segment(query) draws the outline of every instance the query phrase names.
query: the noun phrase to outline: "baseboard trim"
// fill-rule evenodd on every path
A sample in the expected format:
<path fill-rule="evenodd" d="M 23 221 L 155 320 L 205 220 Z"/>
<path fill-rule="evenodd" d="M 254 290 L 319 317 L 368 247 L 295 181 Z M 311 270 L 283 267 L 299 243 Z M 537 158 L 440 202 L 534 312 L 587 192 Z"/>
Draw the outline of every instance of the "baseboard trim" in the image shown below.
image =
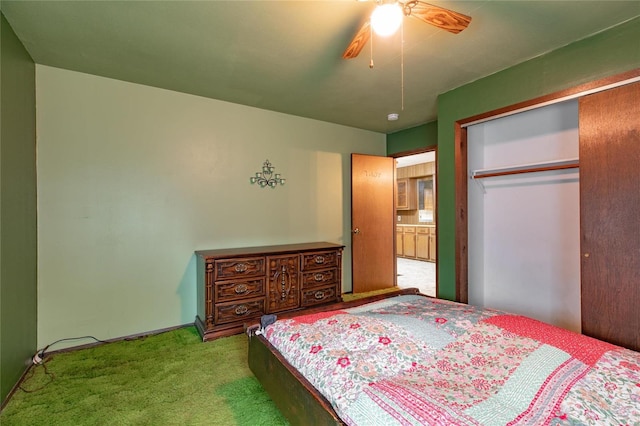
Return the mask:
<path fill-rule="evenodd" d="M 188 327 L 194 326 L 194 322 L 180 325 L 134 334 L 110 339 L 104 340 L 100 342 L 96 342 L 45 352 L 44 356 L 45 358 L 56 354 L 65 353 L 93 347 L 109 343 L 113 343 L 123 341 L 131 341 L 148 337 Z M 0 412 L 4 409 L 6 405 L 25 379 L 31 368 L 36 367 L 32 364 L 29 364 L 24 371 L 18 380 L 11 389 L 0 405 Z"/>
<path fill-rule="evenodd" d="M 6 405 L 10 400 L 13 395 L 21 385 L 30 369 L 34 367 L 34 365 L 33 364 L 29 364 L 25 369 L 18 380 L 7 394 L 6 396 L 0 405 L 0 413 L 4 409 Z"/>
<path fill-rule="evenodd" d="M 159 329 L 125 336 L 124 336 L 103 340 L 99 342 L 93 342 L 89 343 L 65 348 L 57 350 L 48 351 L 44 353 L 45 358 L 51 355 L 62 353 L 72 352 L 78 350 L 90 348 L 102 345 L 104 344 L 125 341 L 131 341 L 140 339 L 188 327 L 194 326 L 194 323 L 189 323 L 185 324 Z"/>

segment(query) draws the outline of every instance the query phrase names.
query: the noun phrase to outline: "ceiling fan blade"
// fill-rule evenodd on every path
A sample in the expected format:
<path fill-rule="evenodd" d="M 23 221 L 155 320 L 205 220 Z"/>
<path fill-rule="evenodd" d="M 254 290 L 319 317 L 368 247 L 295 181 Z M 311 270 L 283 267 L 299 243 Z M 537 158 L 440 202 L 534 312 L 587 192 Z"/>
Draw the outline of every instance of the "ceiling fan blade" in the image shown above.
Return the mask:
<path fill-rule="evenodd" d="M 369 41 L 371 35 L 369 19 L 361 27 L 353 38 L 348 46 L 344 52 L 341 58 L 348 59 L 357 57 L 360 52 L 363 48 L 365 44 Z"/>
<path fill-rule="evenodd" d="M 468 26 L 471 21 L 471 17 L 445 8 L 418 1 L 408 3 L 411 11 L 410 15 L 432 25 L 450 32 L 456 34 L 464 30 Z"/>

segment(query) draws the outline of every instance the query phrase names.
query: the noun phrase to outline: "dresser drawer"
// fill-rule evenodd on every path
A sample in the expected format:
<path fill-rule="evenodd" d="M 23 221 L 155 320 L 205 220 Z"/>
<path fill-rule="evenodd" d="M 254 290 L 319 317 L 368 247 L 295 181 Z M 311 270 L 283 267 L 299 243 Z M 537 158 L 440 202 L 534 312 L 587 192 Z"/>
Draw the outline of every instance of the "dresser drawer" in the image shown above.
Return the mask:
<path fill-rule="evenodd" d="M 257 322 L 260 316 L 266 314 L 276 314 L 302 310 L 304 298 L 305 308 L 315 308 L 323 304 L 341 301 L 342 257 L 344 246 L 325 242 L 306 243 L 256 247 L 203 250 L 196 251 L 197 271 L 197 309 L 195 325 L 199 333 L 205 341 L 240 333 L 248 323 Z"/>
<path fill-rule="evenodd" d="M 337 282 L 337 268 L 333 268 L 325 270 L 320 270 L 308 272 L 304 272 L 302 275 L 302 289 L 321 286 L 325 286 L 328 284 L 333 284 Z"/>
<path fill-rule="evenodd" d="M 336 285 L 331 286 L 323 287 L 315 289 L 302 289 L 302 306 L 305 307 L 335 301 L 336 299 Z"/>
<path fill-rule="evenodd" d="M 265 278 L 252 279 L 236 280 L 215 282 L 215 303 L 240 299 L 252 298 L 265 295 Z"/>
<path fill-rule="evenodd" d="M 240 277 L 263 275 L 265 274 L 265 257 L 256 257 L 252 258 L 219 259 L 215 263 L 215 281 Z"/>
<path fill-rule="evenodd" d="M 318 252 L 306 253 L 302 254 L 302 271 L 329 268 L 338 266 L 338 251 L 326 251 L 322 252 Z"/>
<path fill-rule="evenodd" d="M 215 323 L 218 324 L 240 321 L 245 318 L 259 317 L 265 313 L 265 299 L 264 297 L 255 299 L 217 304 L 215 306 Z"/>

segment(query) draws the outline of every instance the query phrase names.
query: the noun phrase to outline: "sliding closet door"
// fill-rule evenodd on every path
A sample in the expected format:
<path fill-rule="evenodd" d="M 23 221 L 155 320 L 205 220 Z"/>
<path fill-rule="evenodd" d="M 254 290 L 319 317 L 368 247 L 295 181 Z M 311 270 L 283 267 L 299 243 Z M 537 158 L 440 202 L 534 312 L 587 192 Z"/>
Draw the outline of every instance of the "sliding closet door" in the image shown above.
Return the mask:
<path fill-rule="evenodd" d="M 581 232 L 581 274 L 582 332 L 588 335 L 633 349 L 640 350 L 640 83 L 634 83 L 581 98 L 579 103 Z"/>

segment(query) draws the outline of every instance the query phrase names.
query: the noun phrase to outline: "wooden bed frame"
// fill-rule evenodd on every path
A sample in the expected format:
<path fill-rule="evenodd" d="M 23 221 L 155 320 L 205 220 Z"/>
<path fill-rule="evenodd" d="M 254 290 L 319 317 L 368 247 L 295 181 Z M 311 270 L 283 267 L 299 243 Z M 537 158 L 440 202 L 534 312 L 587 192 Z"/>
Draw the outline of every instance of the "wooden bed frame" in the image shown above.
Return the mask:
<path fill-rule="evenodd" d="M 292 425 L 307 425 L 311 424 L 315 426 L 334 425 L 344 425 L 325 397 L 318 391 L 294 368 L 287 361 L 263 336 L 254 334 L 260 329 L 260 324 L 253 324 L 246 329 L 249 337 L 248 363 L 251 370 L 275 403 Z M 413 295 L 420 294 L 418 289 L 410 288 L 345 302 L 338 303 L 294 313 L 279 315 L 278 319 L 290 318 L 299 315 L 303 315 L 349 308 L 399 295 Z"/>

